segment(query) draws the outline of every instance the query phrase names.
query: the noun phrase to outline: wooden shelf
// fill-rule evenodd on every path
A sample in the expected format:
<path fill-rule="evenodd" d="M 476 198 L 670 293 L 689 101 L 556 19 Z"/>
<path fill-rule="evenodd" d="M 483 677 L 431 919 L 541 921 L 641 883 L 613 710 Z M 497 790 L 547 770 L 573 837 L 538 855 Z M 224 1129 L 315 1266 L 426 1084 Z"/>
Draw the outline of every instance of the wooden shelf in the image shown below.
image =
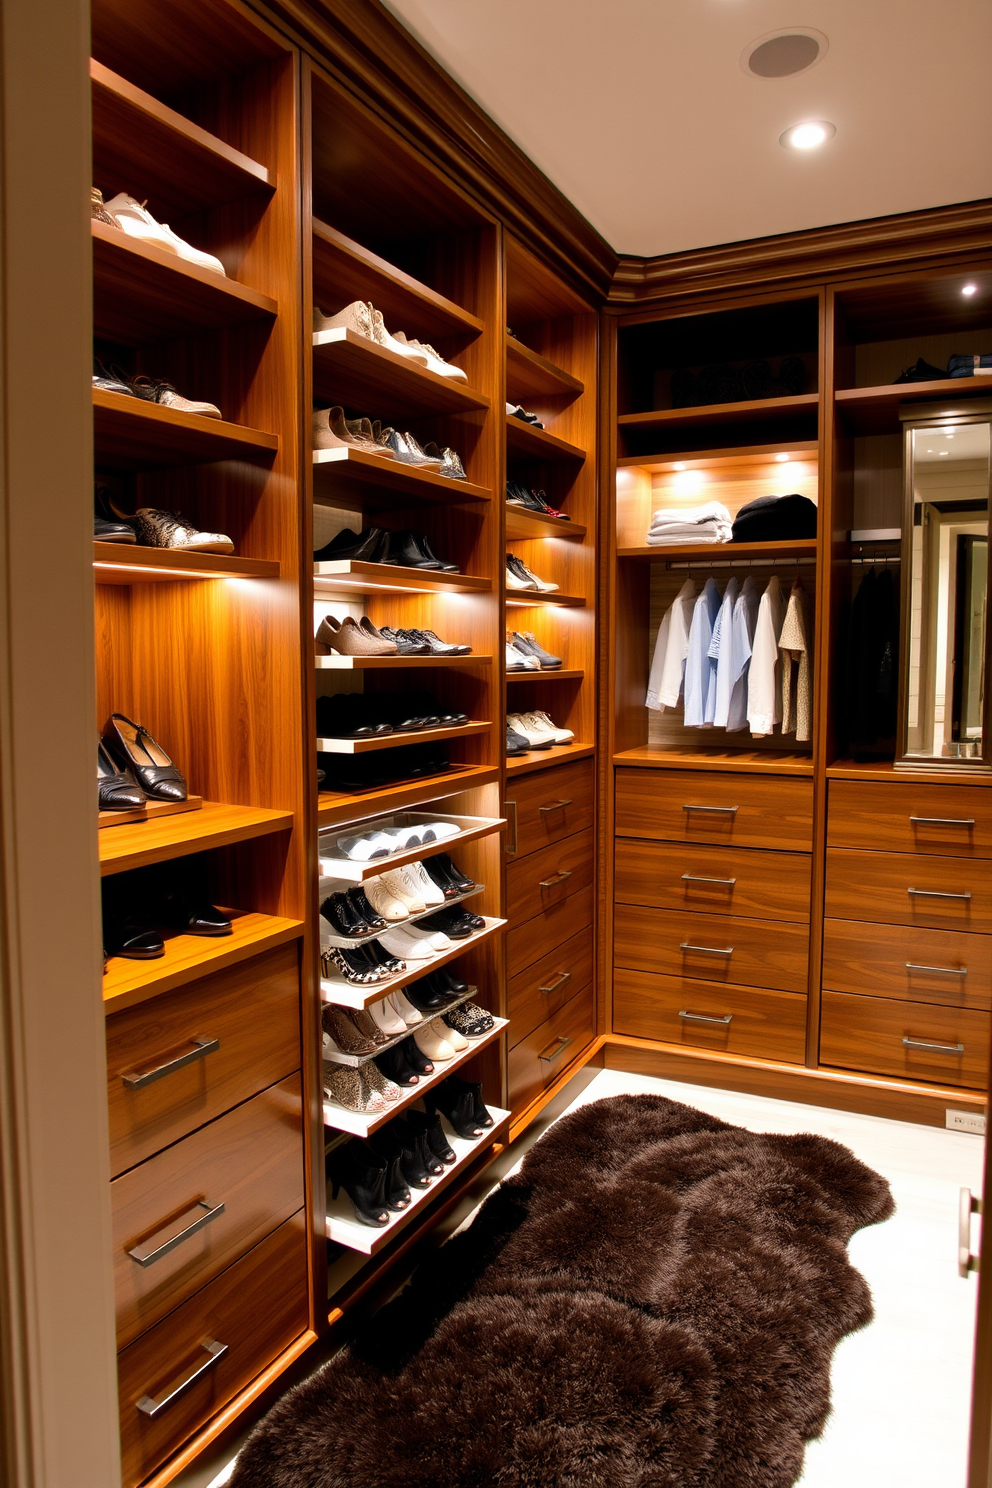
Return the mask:
<path fill-rule="evenodd" d="M 622 456 L 617 459 L 617 468 L 635 467 L 658 473 L 691 469 L 720 469 L 726 467 L 765 465 L 781 454 L 787 454 L 790 459 L 818 458 L 819 444 L 814 440 L 798 440 L 793 442 L 783 441 L 774 444 L 750 445 L 666 454 L 650 454 Z"/>
<path fill-rule="evenodd" d="M 490 399 L 458 380 L 431 372 L 398 354 L 349 329 L 336 329 L 313 333 L 313 381 L 315 397 L 344 405 L 386 422 L 433 413 L 459 413 L 490 409 Z"/>
<path fill-rule="evenodd" d="M 313 450 L 313 496 L 315 501 L 340 508 L 364 511 L 381 510 L 419 501 L 438 503 L 484 502 L 492 499 L 490 490 L 468 481 L 457 480 L 419 469 L 396 460 L 385 459 L 353 448 Z"/>
<path fill-rule="evenodd" d="M 618 424 L 621 429 L 642 430 L 705 426 L 742 422 L 757 422 L 774 418 L 784 422 L 801 418 L 818 408 L 819 396 L 815 392 L 791 396 L 625 414 L 618 416 Z"/>
<path fill-rule="evenodd" d="M 133 397 L 93 388 L 95 461 L 97 466 L 135 471 L 232 459 L 270 459 L 279 448 L 279 436 L 225 421 L 188 413 Z"/>
<path fill-rule="evenodd" d="M 678 560 L 702 558 L 712 560 L 715 566 L 721 566 L 733 560 L 744 561 L 762 558 L 781 559 L 785 564 L 791 556 L 815 556 L 817 551 L 817 538 L 747 543 L 713 543 L 617 548 L 618 559 Z"/>
<path fill-rule="evenodd" d="M 395 853 L 366 862 L 344 858 L 336 858 L 318 842 L 318 866 L 320 879 L 360 884 L 387 871 L 443 853 L 453 852 L 466 844 L 503 831 L 507 825 L 504 817 L 481 817 L 465 818 L 461 812 L 428 812 L 422 808 L 422 814 L 432 816 L 436 819 L 453 818 L 456 825 L 461 824 L 458 833 L 443 840 L 421 845 L 401 853 Z M 368 821 L 375 819 L 368 812 L 347 835 L 366 830 Z M 435 801 L 426 801 L 423 806 L 435 806 Z"/>
<path fill-rule="evenodd" d="M 365 1138 L 386 1124 L 478 1054 L 480 1050 L 497 1041 L 510 1021 L 506 1019 L 496 1018 L 492 1029 L 470 1041 L 469 1046 L 447 1061 L 436 1061 L 434 1073 L 420 1077 L 417 1085 L 408 1089 L 402 1100 L 395 1102 L 384 1111 L 369 1113 L 353 1112 L 331 1100 L 323 1103 L 324 1127 Z M 422 1023 L 409 1028 L 408 1034 L 413 1035 Z M 423 1022 L 431 1021 L 426 1014 Z"/>
<path fill-rule="evenodd" d="M 99 833 L 99 851 L 102 876 L 110 875 L 218 847 L 289 829 L 294 825 L 292 812 L 216 803 L 205 801 L 198 811 L 109 828 Z"/>
<path fill-rule="evenodd" d="M 492 580 L 485 578 L 409 568 L 396 565 L 349 560 L 314 563 L 314 589 L 316 594 L 363 594 L 387 591 L 394 593 L 489 593 L 492 589 Z"/>
<path fill-rule="evenodd" d="M 531 751 L 524 755 L 511 757 L 506 760 L 506 772 L 508 776 L 526 773 L 568 761 L 590 757 L 595 754 L 595 746 L 591 744 L 573 744 L 553 745 L 549 750 Z"/>
<path fill-rule="evenodd" d="M 304 926 L 300 921 L 257 913 L 225 910 L 232 922 L 231 936 L 211 938 L 168 932 L 164 933 L 165 955 L 153 961 L 137 961 L 118 956 L 110 958 L 103 976 L 103 998 L 105 1014 L 109 1015 L 184 985 L 303 935 Z"/>
<path fill-rule="evenodd" d="M 954 769 L 953 764 L 930 767 L 923 766 L 896 769 L 892 760 L 875 760 L 857 761 L 850 759 L 839 759 L 826 768 L 827 779 L 849 779 L 869 781 L 875 783 L 928 784 L 940 784 L 992 786 L 992 772 L 981 767 L 970 769 Z"/>
<path fill-rule="evenodd" d="M 439 775 L 412 779 L 358 793 L 339 792 L 326 790 L 319 791 L 317 820 L 320 831 L 341 826 L 368 816 L 381 815 L 392 811 L 413 809 L 464 792 L 499 782 L 499 769 L 494 766 L 455 766 Z"/>
<path fill-rule="evenodd" d="M 202 333 L 258 319 L 274 318 L 279 311 L 276 300 L 212 270 L 200 268 L 166 251 L 144 243 L 111 226 L 91 220 L 94 278 L 94 334 L 125 345 L 138 346 Z"/>
<path fill-rule="evenodd" d="M 158 220 L 175 220 L 198 210 L 232 202 L 259 192 L 270 192 L 275 185 L 267 169 L 91 58 L 94 179 L 108 201 L 121 190 L 147 197 Z"/>
<path fill-rule="evenodd" d="M 319 753 L 354 755 L 420 743 L 443 742 L 453 739 L 483 733 L 492 728 L 491 722 L 471 721 L 460 726 L 403 731 L 397 730 L 387 735 L 356 739 L 324 737 L 317 737 L 317 749 Z"/>
<path fill-rule="evenodd" d="M 507 400 L 526 406 L 527 398 L 551 396 L 558 397 L 565 395 L 573 399 L 586 391 L 583 383 L 547 359 L 535 352 L 511 335 L 506 335 L 506 376 Z"/>
<path fill-rule="evenodd" d="M 739 750 L 688 746 L 683 749 L 652 750 L 646 747 L 634 748 L 614 754 L 614 765 L 664 769 L 700 769 L 811 776 L 814 769 L 812 756 L 789 751 L 757 750 L 743 748 Z"/>
<path fill-rule="evenodd" d="M 459 335 L 476 337 L 485 328 L 482 320 L 354 241 L 316 218 L 312 220 L 314 301 L 321 308 L 334 313 L 356 299 L 372 302 L 382 313 L 388 329 L 428 339 Z"/>
<path fill-rule="evenodd" d="M 968 413 L 970 401 L 977 397 L 992 398 L 992 378 L 979 376 L 967 378 L 948 378 L 920 383 L 897 384 L 863 388 L 840 389 L 835 394 L 836 406 L 846 425 L 858 434 L 875 434 L 898 431 L 900 427 L 899 408 L 903 405 L 938 400 L 947 401 L 949 408 L 959 405 L 962 413 Z"/>
<path fill-rule="evenodd" d="M 586 451 L 548 431 L 540 429 L 507 413 L 505 417 L 507 454 L 509 458 L 544 461 L 585 460 Z"/>
<path fill-rule="evenodd" d="M 447 965 L 469 950 L 490 939 L 506 926 L 508 921 L 487 916 L 485 926 L 464 939 L 453 941 L 451 949 L 437 954 L 429 960 L 407 963 L 406 971 L 372 986 L 348 983 L 343 977 L 326 978 L 322 976 L 320 980 L 321 999 L 324 1003 L 359 1010 L 366 1009 L 392 992 L 410 984 Z M 387 865 L 380 861 L 379 872 L 388 871 Z"/>
<path fill-rule="evenodd" d="M 493 656 L 472 654 L 460 656 L 405 656 L 397 655 L 375 656 L 350 656 L 333 654 L 315 656 L 315 666 L 316 670 L 339 671 L 392 670 L 452 668 L 461 669 L 477 666 L 488 666 L 492 664 Z"/>
<path fill-rule="evenodd" d="M 509 1111 L 489 1105 L 488 1109 L 494 1123 L 479 1139 L 470 1140 L 457 1137 L 447 1123 L 443 1121 L 448 1139 L 457 1156 L 457 1161 L 449 1167 L 426 1189 L 412 1188 L 412 1203 L 404 1210 L 392 1216 L 388 1224 L 380 1229 L 360 1223 L 355 1217 L 353 1206 L 342 1189 L 336 1201 L 331 1199 L 331 1185 L 327 1190 L 328 1203 L 326 1225 L 327 1239 L 347 1248 L 372 1257 L 415 1217 L 479 1159 L 492 1157 L 494 1145 L 506 1138 L 510 1117 Z"/>
<path fill-rule="evenodd" d="M 507 588 L 505 602 L 508 607 L 528 607 L 551 605 L 567 607 L 585 607 L 588 601 L 583 597 L 564 594 L 557 592 L 546 593 L 541 591 L 519 590 Z"/>
<path fill-rule="evenodd" d="M 581 541 L 587 534 L 587 529 L 584 525 L 549 516 L 543 513 L 534 512 L 506 502 L 506 538 L 508 542 L 525 540 L 561 538 Z"/>
<path fill-rule="evenodd" d="M 163 549 L 125 544 L 93 542 L 93 563 L 96 584 L 130 585 L 140 583 L 164 583 L 188 580 L 239 578 L 279 578 L 281 565 L 276 561 L 241 558 L 233 555 L 204 554 L 180 549 Z"/>
<path fill-rule="evenodd" d="M 527 670 L 516 672 L 507 671 L 505 680 L 508 686 L 517 683 L 529 683 L 553 680 L 583 680 L 586 674 L 583 669 L 575 669 L 557 668 L 559 669 Z"/>

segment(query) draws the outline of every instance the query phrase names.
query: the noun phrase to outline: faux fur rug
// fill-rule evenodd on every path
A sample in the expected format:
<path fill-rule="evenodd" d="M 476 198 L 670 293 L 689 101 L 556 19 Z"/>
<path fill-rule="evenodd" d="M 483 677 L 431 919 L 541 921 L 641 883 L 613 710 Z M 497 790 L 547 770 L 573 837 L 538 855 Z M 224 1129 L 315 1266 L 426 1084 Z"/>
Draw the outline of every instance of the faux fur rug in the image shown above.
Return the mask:
<path fill-rule="evenodd" d="M 873 1317 L 869 1288 L 847 1259 L 846 1244 L 857 1229 L 886 1219 L 894 1211 L 888 1184 L 843 1147 L 820 1136 L 759 1136 L 662 1097 L 622 1096 L 589 1104 L 555 1124 L 485 1204 L 470 1228 L 440 1248 L 352 1346 L 280 1402 L 251 1437 L 238 1461 L 230 1488 L 726 1488 L 789 1488 L 801 1473 L 805 1443 L 822 1432 L 829 1409 L 829 1368 L 838 1340 Z"/>

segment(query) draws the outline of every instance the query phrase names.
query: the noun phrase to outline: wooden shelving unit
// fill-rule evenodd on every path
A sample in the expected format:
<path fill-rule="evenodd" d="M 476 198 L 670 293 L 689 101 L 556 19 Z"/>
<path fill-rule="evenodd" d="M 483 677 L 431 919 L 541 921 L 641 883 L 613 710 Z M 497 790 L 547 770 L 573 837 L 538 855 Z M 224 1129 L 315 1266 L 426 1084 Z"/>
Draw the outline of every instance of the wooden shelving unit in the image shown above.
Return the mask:
<path fill-rule="evenodd" d="M 508 687 L 520 682 L 539 682 L 551 680 L 566 680 L 570 681 L 583 680 L 586 674 L 582 669 L 559 668 L 555 669 L 551 668 L 537 671 L 529 670 L 518 672 L 507 671 L 506 682 Z"/>
<path fill-rule="evenodd" d="M 506 762 L 506 771 L 508 776 L 529 773 L 536 770 L 549 768 L 564 763 L 589 758 L 595 755 L 595 744 L 568 743 L 561 745 L 552 745 L 548 750 L 530 751 L 524 755 L 509 757 Z"/>
<path fill-rule="evenodd" d="M 417 569 L 382 563 L 369 563 L 357 560 L 333 560 L 314 564 L 314 589 L 317 594 L 374 594 L 383 590 L 395 594 L 482 594 L 492 591 L 492 580 L 487 578 Z"/>
<path fill-rule="evenodd" d="M 647 431 L 672 429 L 687 430 L 713 425 L 758 423 L 762 421 L 791 422 L 816 412 L 819 399 L 815 392 L 789 396 L 633 413 L 619 414 L 617 422 L 621 430 Z"/>
<path fill-rule="evenodd" d="M 506 825 L 505 818 L 461 818 L 457 811 L 446 812 L 438 809 L 437 819 L 455 818 L 455 824 L 460 826 L 458 834 L 382 858 L 364 861 L 339 857 L 321 841 L 318 845 L 318 868 L 321 877 L 358 884 L 389 870 L 428 858 L 438 853 L 457 852 L 468 844 L 501 832 Z M 358 835 L 350 829 L 346 835 Z M 362 820 L 367 820 L 374 815 L 370 813 Z"/>
<path fill-rule="evenodd" d="M 988 378 L 977 376 L 968 378 L 949 378 L 924 382 L 838 389 L 834 395 L 837 412 L 846 431 L 858 435 L 874 435 L 898 432 L 900 428 L 899 407 L 924 402 L 940 402 L 942 406 L 950 409 L 957 405 L 966 413 L 971 399 L 992 396 Z"/>
<path fill-rule="evenodd" d="M 280 577 L 281 565 L 275 560 L 242 558 L 232 555 L 211 554 L 179 549 L 148 548 L 140 545 L 94 542 L 93 549 L 94 578 L 97 584 L 128 585 L 210 579 L 274 579 Z"/>
<path fill-rule="evenodd" d="M 736 560 L 741 563 L 761 559 L 778 559 L 787 560 L 793 557 L 815 557 L 817 550 L 817 539 L 810 539 L 745 543 L 729 543 L 679 544 L 617 548 L 618 559 L 634 559 L 661 560 L 676 564 L 684 560 L 708 560 L 717 568 Z"/>
<path fill-rule="evenodd" d="M 566 539 L 581 542 L 588 534 L 589 529 L 580 523 L 549 516 L 543 513 L 533 512 L 507 502 L 505 527 L 507 541 L 520 541 L 538 539 Z"/>
<path fill-rule="evenodd" d="M 530 397 L 563 396 L 574 398 L 586 391 L 583 383 L 545 357 L 541 356 L 511 334 L 506 336 L 506 372 L 508 400 L 522 405 Z"/>
<path fill-rule="evenodd" d="M 223 420 L 194 415 L 125 395 L 93 389 L 95 454 L 98 466 L 133 471 L 234 459 L 270 459 L 279 448 L 278 435 L 239 426 Z"/>
<path fill-rule="evenodd" d="M 440 952 L 430 960 L 410 963 L 406 971 L 372 986 L 358 985 L 347 982 L 343 977 L 321 977 L 321 999 L 326 1003 L 353 1009 L 366 1009 L 392 992 L 400 989 L 455 961 L 461 955 L 474 950 L 498 933 L 506 924 L 505 920 L 486 917 L 485 927 L 475 931 L 465 939 L 454 941 L 451 950 Z"/>
<path fill-rule="evenodd" d="M 409 731 L 396 731 L 388 735 L 357 739 L 326 737 L 317 739 L 318 752 L 337 754 L 359 754 L 406 745 L 425 743 L 438 743 L 482 733 L 490 729 L 489 722 L 471 721 L 462 725 L 446 728 L 438 728 Z"/>
<path fill-rule="evenodd" d="M 432 413 L 461 413 L 489 408 L 489 399 L 459 379 L 435 373 L 404 356 L 374 342 L 350 329 L 313 332 L 315 397 L 335 402 L 345 400 L 349 405 L 374 409 L 376 417 L 389 420 Z"/>
<path fill-rule="evenodd" d="M 656 750 L 644 747 L 627 749 L 613 754 L 614 765 L 659 769 L 695 769 L 715 771 L 736 771 L 766 773 L 777 775 L 799 775 L 812 777 L 814 768 L 811 756 L 793 751 L 770 748 L 766 750 L 715 748 L 693 748 Z"/>
<path fill-rule="evenodd" d="M 374 511 L 394 508 L 397 503 L 424 501 L 443 504 L 491 500 L 491 491 L 474 483 L 441 476 L 395 460 L 382 458 L 354 448 L 313 451 L 313 481 L 314 499 L 333 507 Z"/>
<path fill-rule="evenodd" d="M 494 660 L 491 655 L 477 655 L 472 653 L 464 656 L 413 655 L 409 656 L 394 655 L 376 656 L 320 655 L 315 657 L 315 670 L 340 671 L 407 671 L 459 669 L 490 666 Z"/>
<path fill-rule="evenodd" d="M 542 461 L 569 460 L 584 461 L 588 451 L 545 428 L 540 429 L 512 415 L 506 415 L 506 439 L 508 451 L 512 457 Z"/>
<path fill-rule="evenodd" d="M 505 602 L 508 607 L 518 607 L 529 608 L 539 606 L 559 606 L 573 608 L 585 608 L 587 601 L 583 595 L 565 594 L 558 591 L 548 592 L 507 589 Z"/>
<path fill-rule="evenodd" d="M 205 801 L 199 811 L 152 818 L 145 822 L 124 824 L 101 832 L 99 840 L 101 875 L 117 874 L 194 853 L 247 841 L 251 839 L 290 829 L 293 824 L 292 812 L 221 804 Z"/>
<path fill-rule="evenodd" d="M 317 824 L 320 830 L 346 825 L 358 819 L 397 810 L 413 809 L 426 802 L 442 801 L 447 797 L 464 791 L 499 786 L 499 771 L 497 766 L 465 766 L 456 766 L 442 774 L 408 780 L 358 793 L 319 790 L 317 806 Z"/>

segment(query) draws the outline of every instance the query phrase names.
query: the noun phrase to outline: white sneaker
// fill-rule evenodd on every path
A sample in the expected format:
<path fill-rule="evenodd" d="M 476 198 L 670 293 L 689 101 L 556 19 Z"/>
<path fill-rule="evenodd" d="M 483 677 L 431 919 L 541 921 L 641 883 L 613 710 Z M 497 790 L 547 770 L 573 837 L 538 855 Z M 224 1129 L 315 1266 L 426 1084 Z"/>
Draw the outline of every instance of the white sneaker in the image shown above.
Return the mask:
<path fill-rule="evenodd" d="M 381 878 L 372 878 L 363 884 L 363 891 L 374 909 L 385 919 L 391 921 L 402 921 L 408 918 L 406 907 L 388 889 L 382 882 Z"/>
<path fill-rule="evenodd" d="M 385 327 L 382 313 L 369 304 L 373 329 L 373 338 L 377 344 L 416 365 L 426 368 L 428 364 L 428 355 L 417 346 L 407 344 L 405 337 L 393 337 Z"/>
<path fill-rule="evenodd" d="M 339 329 L 352 330 L 357 334 L 374 341 L 375 337 L 371 308 L 366 302 L 354 301 L 335 314 L 328 316 L 315 306 L 313 312 L 313 329 L 315 333 Z"/>
<path fill-rule="evenodd" d="M 380 875 L 387 890 L 398 900 L 406 906 L 408 914 L 418 914 L 424 912 L 428 907 L 420 895 L 418 889 L 405 874 L 405 869 L 396 869 Z"/>
<path fill-rule="evenodd" d="M 393 956 L 408 961 L 427 961 L 433 959 L 434 953 L 428 944 L 421 939 L 410 937 L 398 928 L 380 932 L 377 938 L 380 944 Z"/>
<path fill-rule="evenodd" d="M 126 234 L 148 243 L 202 268 L 211 270 L 226 276 L 226 271 L 219 258 L 193 247 L 172 231 L 168 224 L 159 224 L 146 207 L 125 193 L 120 193 L 104 206 Z"/>
<path fill-rule="evenodd" d="M 401 988 L 389 994 L 387 999 L 398 1015 L 403 1018 L 408 1027 L 412 1027 L 423 1022 L 423 1014 L 405 996 Z"/>
<path fill-rule="evenodd" d="M 444 892 L 434 881 L 427 872 L 422 862 L 418 861 L 407 866 L 428 907 L 441 907 L 445 902 Z"/>
<path fill-rule="evenodd" d="M 561 744 L 574 740 L 574 732 L 570 729 L 558 727 L 546 712 L 537 710 L 525 715 L 527 719 L 534 719 L 538 725 L 554 735 L 555 742 Z"/>
<path fill-rule="evenodd" d="M 557 584 L 545 581 L 538 576 L 525 564 L 521 561 L 521 566 L 536 588 L 542 592 L 552 592 L 558 590 L 559 586 Z"/>
<path fill-rule="evenodd" d="M 395 851 L 395 845 L 392 839 L 380 832 L 357 836 L 344 836 L 337 839 L 336 846 L 347 857 L 356 861 L 368 861 L 382 857 L 387 857 Z"/>
<path fill-rule="evenodd" d="M 506 584 L 508 589 L 533 592 L 537 590 L 538 586 L 536 582 L 532 582 L 519 578 L 507 565 L 506 570 Z"/>
<path fill-rule="evenodd" d="M 540 663 L 537 657 L 528 655 L 520 651 L 511 643 L 506 643 L 505 650 L 506 672 L 518 672 L 524 670 L 540 670 Z"/>
<path fill-rule="evenodd" d="M 387 999 L 383 999 L 372 1004 L 368 1010 L 379 1028 L 388 1035 L 393 1036 L 404 1033 L 406 1029 L 405 1020 L 399 1016 Z"/>
<path fill-rule="evenodd" d="M 421 355 L 425 358 L 427 369 L 435 374 L 467 382 L 467 375 L 462 368 L 448 362 L 428 343 L 423 343 L 418 340 L 407 338 L 403 332 L 397 332 L 393 340 L 400 343 L 415 355 Z"/>
<path fill-rule="evenodd" d="M 524 736 L 530 744 L 536 746 L 553 742 L 553 735 L 544 727 L 535 723 L 533 715 L 523 714 L 513 714 L 507 716 L 507 725 L 515 732 Z"/>

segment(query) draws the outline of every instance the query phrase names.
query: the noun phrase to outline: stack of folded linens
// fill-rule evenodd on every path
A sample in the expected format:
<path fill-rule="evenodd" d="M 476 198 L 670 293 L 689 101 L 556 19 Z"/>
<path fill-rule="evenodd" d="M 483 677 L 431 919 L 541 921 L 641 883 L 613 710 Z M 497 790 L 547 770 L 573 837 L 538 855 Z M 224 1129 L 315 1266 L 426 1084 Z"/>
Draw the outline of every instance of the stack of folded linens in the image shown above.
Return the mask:
<path fill-rule="evenodd" d="M 646 541 L 648 545 L 656 545 L 710 543 L 721 543 L 731 541 L 732 519 L 729 511 L 723 504 L 713 501 L 693 509 L 679 508 L 659 509 L 653 513 Z"/>

